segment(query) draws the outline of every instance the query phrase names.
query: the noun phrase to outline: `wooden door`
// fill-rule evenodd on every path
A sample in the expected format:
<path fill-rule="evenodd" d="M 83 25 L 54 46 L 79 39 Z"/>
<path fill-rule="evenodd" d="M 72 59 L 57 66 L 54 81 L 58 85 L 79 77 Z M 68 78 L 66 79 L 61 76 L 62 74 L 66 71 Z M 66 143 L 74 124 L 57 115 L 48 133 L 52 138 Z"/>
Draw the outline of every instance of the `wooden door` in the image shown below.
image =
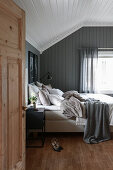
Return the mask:
<path fill-rule="evenodd" d="M 0 170 L 25 170 L 25 113 L 22 109 L 22 107 L 25 103 L 24 86 L 25 60 L 25 30 L 24 11 L 19 8 L 12 0 L 0 0 Z"/>

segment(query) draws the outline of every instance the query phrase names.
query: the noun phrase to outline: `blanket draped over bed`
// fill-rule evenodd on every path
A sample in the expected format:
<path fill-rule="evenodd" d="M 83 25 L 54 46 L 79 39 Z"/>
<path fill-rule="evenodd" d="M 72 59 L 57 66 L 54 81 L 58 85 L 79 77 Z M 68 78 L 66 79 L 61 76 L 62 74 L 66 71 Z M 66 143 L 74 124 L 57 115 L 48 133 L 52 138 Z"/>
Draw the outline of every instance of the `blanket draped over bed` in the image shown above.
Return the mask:
<path fill-rule="evenodd" d="M 84 141 L 87 143 L 97 143 L 109 140 L 111 137 L 110 138 L 109 121 L 109 108 L 108 104 L 100 102 L 100 101 L 89 100 L 88 102 L 87 100 L 85 104 L 86 108 L 86 115 L 87 119 L 84 131 Z"/>
<path fill-rule="evenodd" d="M 103 103 L 99 101 L 92 99 L 86 100 L 86 101 L 80 96 L 78 92 L 74 91 L 69 91 L 65 93 L 64 93 L 63 97 L 65 98 L 61 105 L 61 109 L 62 109 L 64 115 L 69 118 L 73 118 L 73 116 L 76 120 L 76 117 L 84 117 L 83 110 L 83 106 L 80 102 L 85 101 L 85 108 L 86 112 L 85 112 L 87 120 L 86 123 L 84 131 L 84 141 L 87 143 L 97 143 L 105 141 L 110 139 L 109 121 L 109 107 L 107 103 Z"/>
<path fill-rule="evenodd" d="M 63 96 L 65 99 L 62 101 L 61 106 L 60 106 L 63 113 L 67 118 L 70 118 L 83 117 L 83 111 L 82 104 L 81 102 L 85 100 L 79 95 L 80 94 L 76 91 L 68 91 L 64 93 Z"/>

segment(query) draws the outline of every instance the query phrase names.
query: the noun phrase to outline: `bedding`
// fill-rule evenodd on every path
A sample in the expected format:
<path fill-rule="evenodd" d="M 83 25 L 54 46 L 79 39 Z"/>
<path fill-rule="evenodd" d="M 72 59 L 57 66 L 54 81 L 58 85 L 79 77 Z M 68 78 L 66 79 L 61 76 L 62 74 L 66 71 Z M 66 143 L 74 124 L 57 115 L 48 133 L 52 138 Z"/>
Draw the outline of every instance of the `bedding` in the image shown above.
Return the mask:
<path fill-rule="evenodd" d="M 89 98 L 97 100 L 104 103 L 107 103 L 109 107 L 109 123 L 112 127 L 113 125 L 113 97 L 106 95 L 102 94 L 98 94 L 86 93 L 80 93 L 80 95 L 83 99 L 87 100 Z"/>
<path fill-rule="evenodd" d="M 57 89 L 52 89 L 47 87 L 47 88 L 41 84 L 39 84 L 40 87 L 35 86 L 34 83 L 31 87 L 29 94 L 33 95 L 37 95 L 39 99 L 39 97 L 38 94 L 40 90 L 40 89 L 44 91 L 43 92 L 49 95 L 56 95 L 60 94 L 60 98 L 61 96 L 65 97 L 65 100 L 64 100 L 60 103 L 64 102 L 66 100 L 70 100 L 70 102 L 71 104 L 68 103 L 69 107 L 68 113 L 70 112 L 71 113 L 69 116 L 65 114 L 63 114 L 64 112 L 60 106 L 60 104 L 57 106 L 56 102 L 52 102 L 51 101 L 52 105 L 50 105 L 44 102 L 42 106 L 41 104 L 42 102 L 40 101 L 39 103 L 37 100 L 37 107 L 40 108 L 44 108 L 45 110 L 45 128 L 47 132 L 78 132 L 83 131 L 84 128 L 87 122 L 87 119 L 85 118 L 86 112 L 85 112 L 86 110 L 84 105 L 84 101 L 90 98 L 101 102 L 105 102 L 109 107 L 109 114 L 108 112 L 109 118 L 109 125 L 112 126 L 113 126 L 113 97 L 108 96 L 108 95 L 97 94 L 93 94 L 87 93 L 89 94 L 84 93 L 80 94 L 78 92 L 74 91 L 69 91 L 64 93 L 61 91 Z M 73 109 L 73 106 L 75 102 L 76 99 L 76 107 L 79 107 L 75 109 L 75 106 Z M 36 87 L 38 88 L 36 90 Z M 49 100 L 51 100 L 50 97 Z M 34 89 L 33 87 L 34 85 Z M 79 102 L 80 100 L 80 104 Z M 75 111 L 76 109 L 76 113 Z M 74 113 L 74 117 L 73 115 Z M 54 104 L 56 105 L 53 105 Z"/>
<path fill-rule="evenodd" d="M 48 89 L 49 93 L 51 94 L 55 94 L 61 96 L 64 94 L 60 89 L 56 89 L 54 88 L 52 89 Z"/>
<path fill-rule="evenodd" d="M 48 89 L 52 89 L 52 88 L 51 84 L 45 85 L 43 83 L 42 88 L 46 88 L 48 91 Z"/>
<path fill-rule="evenodd" d="M 47 111 L 60 111 L 60 106 L 52 105 L 48 106 L 40 105 L 36 105 L 37 108 L 44 108 L 46 112 Z M 62 114 L 62 113 L 61 112 L 61 114 Z"/>
<path fill-rule="evenodd" d="M 47 94 L 45 94 L 47 93 L 42 90 L 40 90 L 39 93 L 39 97 L 42 104 L 43 105 L 49 106 L 50 104 L 50 102 Z"/>
<path fill-rule="evenodd" d="M 109 95 L 97 94 L 81 93 L 80 96 L 84 99 L 92 98 L 96 100 L 101 100 L 99 101 L 104 102 L 108 104 L 109 106 L 109 125 L 113 126 L 113 97 L 107 96 Z M 82 104 L 82 115 L 84 116 L 80 117 L 76 117 L 76 120 L 75 121 L 77 125 L 85 125 L 86 121 L 85 116 L 85 109 L 84 102 L 80 103 Z M 44 108 L 46 112 L 47 111 L 60 111 L 60 115 L 61 114 L 63 113 L 61 107 L 59 106 L 51 105 L 49 106 L 37 105 L 37 108 Z"/>
<path fill-rule="evenodd" d="M 39 88 L 37 86 L 29 84 L 29 97 L 37 96 L 36 97 L 38 96 Z"/>
<path fill-rule="evenodd" d="M 84 130 L 84 138 L 83 138 L 86 143 L 91 143 L 89 144 L 96 143 L 97 143 L 109 140 L 110 138 L 111 140 L 109 125 L 109 108 L 108 104 L 92 99 L 88 99 L 85 103 L 86 111 L 86 116 L 87 118 Z"/>
<path fill-rule="evenodd" d="M 37 81 L 36 82 L 36 86 L 42 88 L 43 83 L 41 83 Z"/>
<path fill-rule="evenodd" d="M 82 113 L 82 109 L 81 104 L 79 100 L 73 96 L 69 96 L 71 97 L 68 99 L 64 99 L 61 104 L 61 108 L 62 112 L 65 116 L 69 118 L 73 118 L 74 116 L 74 118 L 79 117 L 83 117 Z"/>
<path fill-rule="evenodd" d="M 83 100 L 84 102 L 84 100 L 77 91 L 72 90 L 70 91 L 65 92 L 62 96 L 66 99 L 68 99 L 73 96 L 74 97 L 78 99 L 78 100 L 82 102 Z"/>
<path fill-rule="evenodd" d="M 64 98 L 58 95 L 54 94 L 48 94 L 49 99 L 51 103 L 52 104 L 58 106 L 60 106 L 62 102 L 64 99 Z"/>
<path fill-rule="evenodd" d="M 32 98 L 33 96 L 37 97 L 37 99 L 36 104 L 41 105 L 41 102 L 39 96 L 39 92 L 40 88 L 39 88 L 34 84 L 29 84 L 28 89 L 29 87 L 29 98 Z"/>

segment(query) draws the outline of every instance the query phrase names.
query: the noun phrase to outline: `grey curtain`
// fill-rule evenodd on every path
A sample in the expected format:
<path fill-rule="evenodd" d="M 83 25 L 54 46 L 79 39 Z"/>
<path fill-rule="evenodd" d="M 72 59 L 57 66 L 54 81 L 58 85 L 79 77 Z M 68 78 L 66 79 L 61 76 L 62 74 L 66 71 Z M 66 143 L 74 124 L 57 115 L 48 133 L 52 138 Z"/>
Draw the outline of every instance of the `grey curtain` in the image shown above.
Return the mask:
<path fill-rule="evenodd" d="M 83 93 L 83 92 L 88 93 L 94 93 L 95 89 L 95 76 L 97 65 L 98 53 L 98 49 L 96 48 L 82 48 L 84 49 L 80 49 L 80 92 Z"/>

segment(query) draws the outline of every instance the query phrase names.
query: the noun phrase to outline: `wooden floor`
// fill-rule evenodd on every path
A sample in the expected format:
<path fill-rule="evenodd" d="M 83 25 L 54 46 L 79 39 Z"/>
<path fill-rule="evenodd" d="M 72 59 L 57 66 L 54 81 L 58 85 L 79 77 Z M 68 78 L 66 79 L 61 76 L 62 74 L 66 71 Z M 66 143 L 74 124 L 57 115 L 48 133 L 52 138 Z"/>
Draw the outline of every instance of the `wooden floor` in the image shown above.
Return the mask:
<path fill-rule="evenodd" d="M 48 134 L 46 137 L 45 144 L 43 148 L 27 148 L 26 165 L 26 170 L 113 170 L 113 139 L 109 141 L 98 144 L 87 144 L 83 142 L 83 134 L 73 133 L 75 134 L 57 134 L 51 135 L 53 134 Z M 61 145 L 64 149 L 60 152 L 56 152 L 52 150 L 51 144 L 51 140 L 53 137 L 57 137 Z"/>

